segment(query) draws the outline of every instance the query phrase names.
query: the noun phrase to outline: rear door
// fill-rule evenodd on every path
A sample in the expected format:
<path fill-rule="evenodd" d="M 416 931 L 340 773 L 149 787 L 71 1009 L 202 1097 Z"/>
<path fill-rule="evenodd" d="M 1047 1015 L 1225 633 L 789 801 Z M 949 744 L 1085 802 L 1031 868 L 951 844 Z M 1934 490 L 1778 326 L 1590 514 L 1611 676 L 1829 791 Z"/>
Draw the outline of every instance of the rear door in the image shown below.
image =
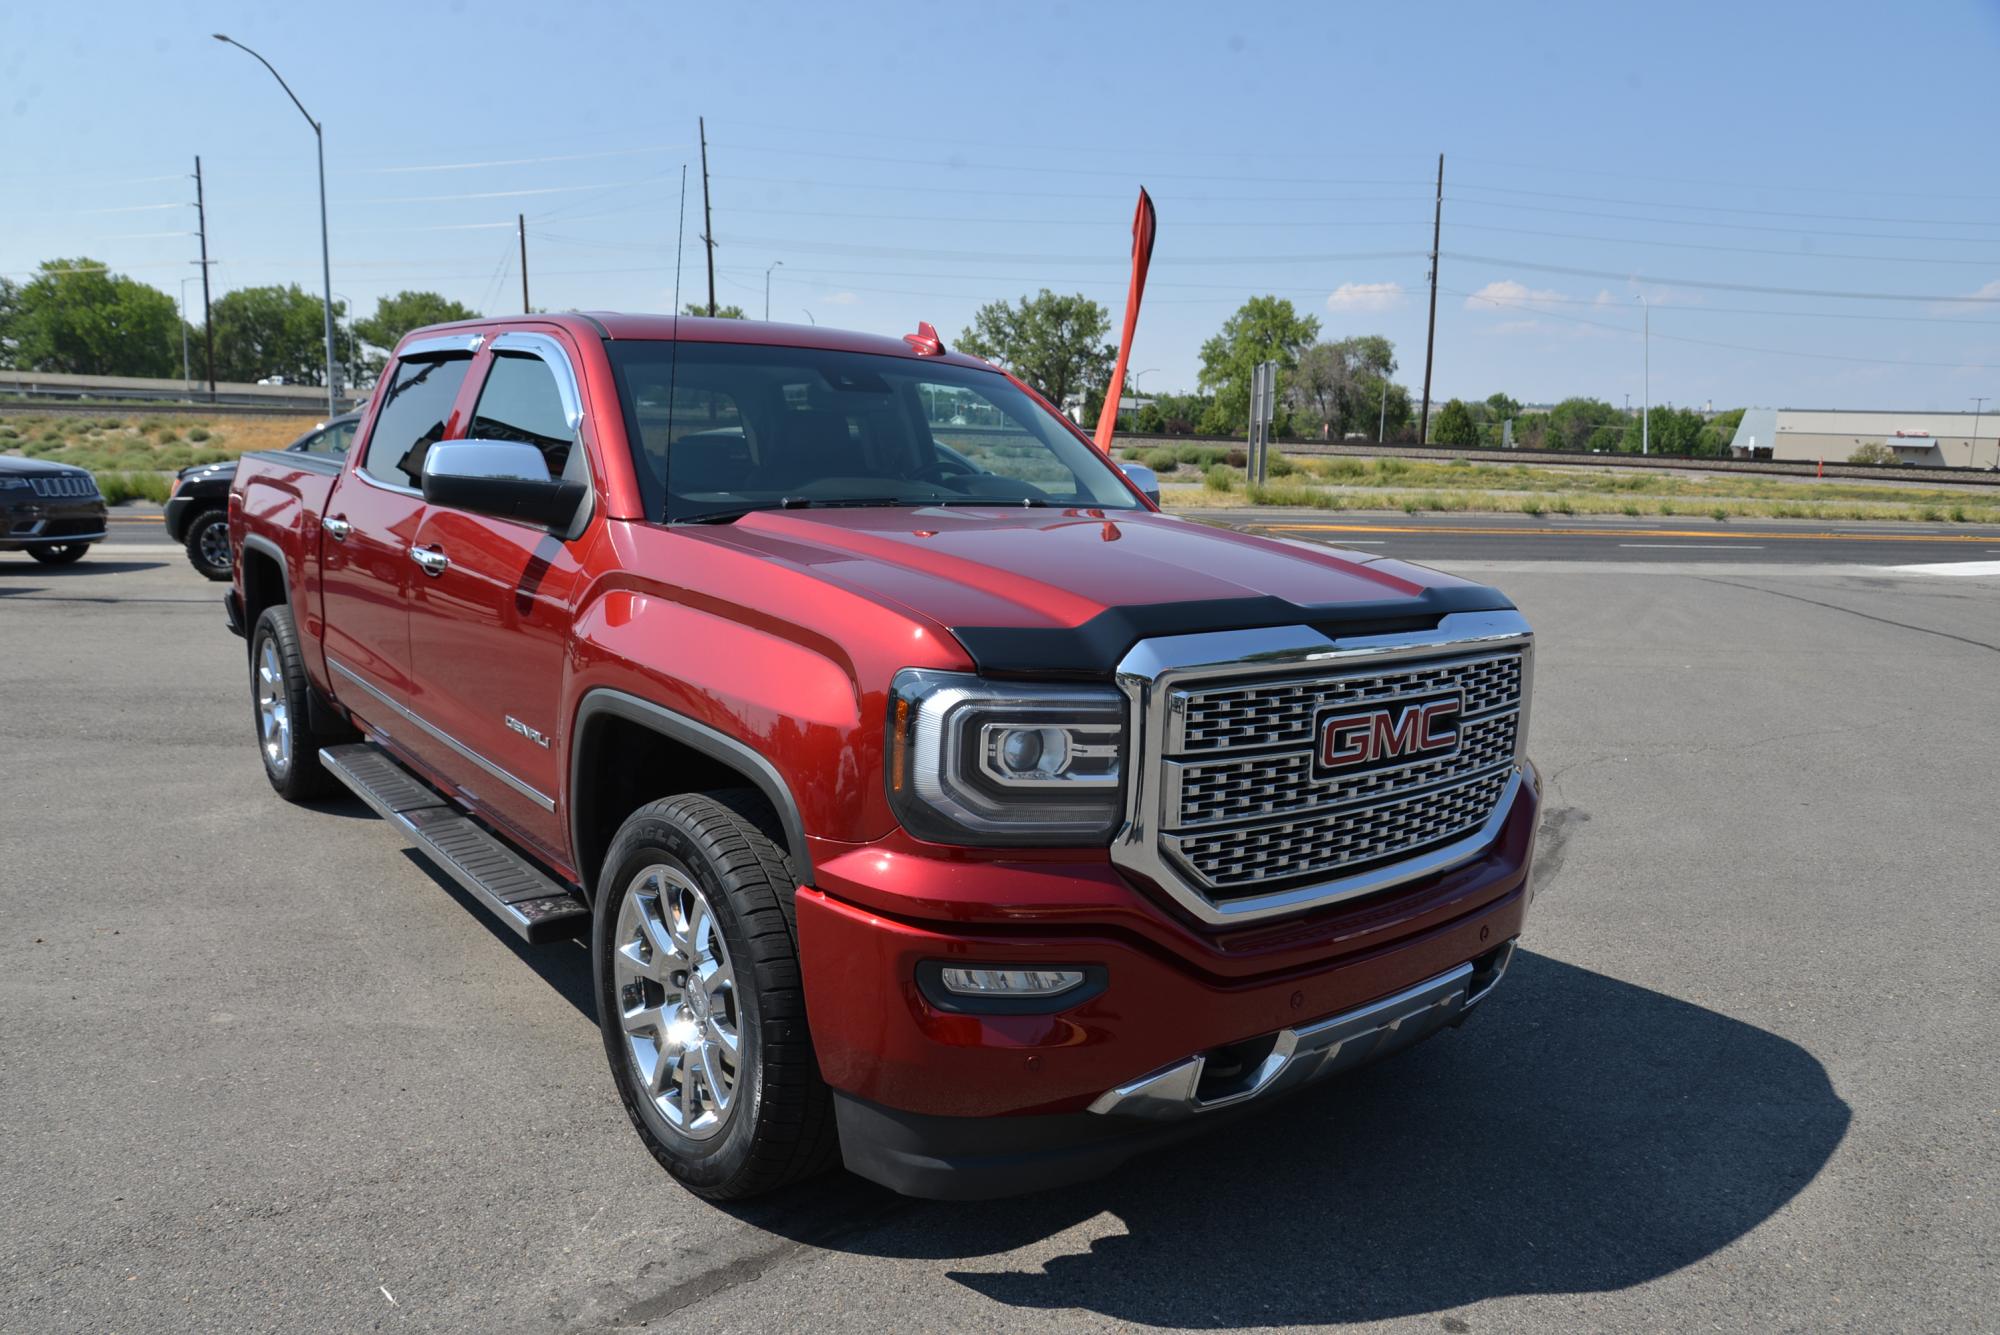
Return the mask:
<path fill-rule="evenodd" d="M 418 574 L 409 627 L 416 690 L 410 705 L 444 733 L 420 740 L 433 767 L 449 773 L 484 815 L 504 825 L 557 865 L 567 865 L 566 838 L 554 812 L 563 755 L 561 701 L 573 610 L 582 591 L 583 523 L 576 541 L 541 527 L 433 505 L 425 512 L 414 543 L 429 554 L 431 573 Z M 596 504 L 584 433 L 588 431 L 573 350 L 558 332 L 512 330 L 494 338 L 469 416 L 465 437 L 531 443 L 541 450 L 552 475 L 583 483 Z"/>
<path fill-rule="evenodd" d="M 404 742 L 421 728 L 408 715 L 412 692 L 409 611 L 418 566 L 411 554 L 425 506 L 419 487 L 423 455 L 434 442 L 458 435 L 462 424 L 459 404 L 479 337 L 458 335 L 419 341 L 405 348 L 379 389 L 381 398 L 364 447 L 353 453 L 325 507 L 320 545 L 325 654 L 331 688 L 341 702 L 394 741 Z"/>

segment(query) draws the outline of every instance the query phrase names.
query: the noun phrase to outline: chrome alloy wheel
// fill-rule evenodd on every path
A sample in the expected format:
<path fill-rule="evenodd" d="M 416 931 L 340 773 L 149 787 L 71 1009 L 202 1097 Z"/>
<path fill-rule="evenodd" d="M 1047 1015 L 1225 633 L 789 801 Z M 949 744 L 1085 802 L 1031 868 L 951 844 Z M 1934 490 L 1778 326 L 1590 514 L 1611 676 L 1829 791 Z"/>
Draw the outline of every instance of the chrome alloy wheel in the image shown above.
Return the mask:
<path fill-rule="evenodd" d="M 260 741 L 268 764 L 279 774 L 288 772 L 292 758 L 292 733 L 286 689 L 275 638 L 266 637 L 260 646 L 256 667 L 255 694 L 260 730 Z"/>
<path fill-rule="evenodd" d="M 736 1103 L 736 1093 L 742 1073 L 741 1020 L 735 977 L 720 928 L 703 893 L 683 871 L 662 863 L 643 868 L 629 884 L 619 912 L 612 965 L 615 996 L 632 1068 L 659 1114 L 675 1129 L 694 1139 L 707 1139 L 722 1131 Z"/>
<path fill-rule="evenodd" d="M 220 522 L 211 522 L 200 533 L 198 543 L 199 556 L 209 570 L 228 571 L 231 567 L 231 554 L 228 524 Z"/>

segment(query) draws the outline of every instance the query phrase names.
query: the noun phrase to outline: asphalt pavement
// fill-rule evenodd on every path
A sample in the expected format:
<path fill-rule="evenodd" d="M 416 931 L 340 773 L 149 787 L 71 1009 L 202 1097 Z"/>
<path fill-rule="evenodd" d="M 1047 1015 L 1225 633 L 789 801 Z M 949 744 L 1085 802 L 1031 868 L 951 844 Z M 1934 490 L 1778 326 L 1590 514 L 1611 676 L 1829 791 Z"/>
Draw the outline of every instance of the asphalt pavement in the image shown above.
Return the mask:
<path fill-rule="evenodd" d="M 0 1202 L 0 1330 L 904 1330 L 1346 1328 L 1409 1331 L 1990 1331 L 2000 1306 L 2000 1065 L 1992 1057 L 2000 928 L 1991 829 L 2000 720 L 2000 579 L 1889 572 L 1886 566 L 1994 560 L 1986 551 L 1841 543 L 1829 553 L 1622 550 L 1612 535 L 1464 533 L 1396 516 L 1364 548 L 1496 579 L 1540 631 L 1532 743 L 1549 792 L 1535 904 L 1519 964 L 1473 1023 L 1380 1066 L 1077 1189 L 973 1206 L 909 1202 L 837 1174 L 762 1203 L 718 1208 L 674 1187 L 630 1133 L 606 1073 L 579 946 L 521 947 L 353 801 L 290 808 L 268 791 L 254 754 L 243 646 L 225 632 L 217 595 L 159 535 L 121 537 L 61 571 L 0 554 Z"/>

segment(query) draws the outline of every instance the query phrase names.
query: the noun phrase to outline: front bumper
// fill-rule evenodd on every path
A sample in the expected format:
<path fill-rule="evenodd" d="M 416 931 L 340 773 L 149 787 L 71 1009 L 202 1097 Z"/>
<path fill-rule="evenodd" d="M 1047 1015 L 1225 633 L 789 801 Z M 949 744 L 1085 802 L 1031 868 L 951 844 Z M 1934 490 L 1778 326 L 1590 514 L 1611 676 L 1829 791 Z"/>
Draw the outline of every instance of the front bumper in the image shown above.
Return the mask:
<path fill-rule="evenodd" d="M 1179 924 L 1104 864 L 919 862 L 905 851 L 854 854 L 820 864 L 816 885 L 797 895 L 799 940 L 816 1052 L 835 1097 L 849 1169 L 911 1195 L 973 1198 L 1035 1189 L 1092 1176 L 1133 1155 L 1320 1076 L 1370 1060 L 1455 1022 L 1493 986 L 1525 921 L 1539 792 L 1531 766 L 1493 845 L 1470 863 L 1296 920 L 1214 934 Z M 971 1014 L 937 1008 L 917 983 L 917 965 L 934 960 L 995 965 L 1103 966 L 1110 985 L 1067 1009 L 1041 1014 Z M 918 922 L 892 912 L 885 886 L 924 915 Z"/>
<path fill-rule="evenodd" d="M 0 503 L 0 551 L 24 550 L 30 547 L 104 540 L 108 529 L 108 511 L 102 499 L 53 499 L 33 498 L 13 499 Z"/>

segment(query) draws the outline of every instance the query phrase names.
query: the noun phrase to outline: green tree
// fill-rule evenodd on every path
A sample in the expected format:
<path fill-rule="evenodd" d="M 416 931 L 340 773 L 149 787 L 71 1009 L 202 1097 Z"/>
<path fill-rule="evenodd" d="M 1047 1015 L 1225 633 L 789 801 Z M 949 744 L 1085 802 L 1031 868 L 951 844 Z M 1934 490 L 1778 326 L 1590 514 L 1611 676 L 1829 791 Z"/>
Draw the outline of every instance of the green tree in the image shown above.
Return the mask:
<path fill-rule="evenodd" d="M 718 304 L 714 318 L 738 319 L 747 319 L 746 313 L 740 306 Z M 708 313 L 706 303 L 700 302 L 687 302 L 682 313 L 689 316 L 707 317 Z"/>
<path fill-rule="evenodd" d="M 1488 409 L 1492 420 L 1497 422 L 1519 417 L 1522 410 L 1522 404 L 1501 391 L 1488 396 L 1483 405 Z"/>
<path fill-rule="evenodd" d="M 1880 442 L 1867 442 L 1857 447 L 1849 456 L 1848 462 L 1854 464 L 1888 465 L 1897 463 L 1897 457 L 1893 449 Z"/>
<path fill-rule="evenodd" d="M 1619 448 L 1626 453 L 1640 453 L 1643 439 L 1652 454 L 1691 456 L 1702 454 L 1702 435 L 1707 424 L 1699 412 L 1683 408 L 1653 408 L 1647 417 L 1636 417 L 1627 423 Z"/>
<path fill-rule="evenodd" d="M 1549 449 L 1582 451 L 1595 447 L 1593 436 L 1601 427 L 1622 426 L 1625 417 L 1611 403 L 1587 397 L 1572 397 L 1559 402 L 1549 413 L 1545 441 Z"/>
<path fill-rule="evenodd" d="M 324 303 L 293 284 L 236 289 L 215 300 L 212 306 L 217 380 L 247 382 L 281 374 L 287 383 L 324 384 Z M 345 303 L 335 302 L 335 364 L 344 366 L 351 360 L 352 342 L 342 324 Z"/>
<path fill-rule="evenodd" d="M 1135 416 L 1133 430 L 1145 434 L 1188 435 L 1195 433 L 1212 400 L 1204 396 L 1187 394 L 1163 394 L 1157 396 Z"/>
<path fill-rule="evenodd" d="M 1480 438 L 1480 429 L 1464 401 L 1454 398 L 1444 405 L 1431 425 L 1431 442 L 1443 445 L 1466 446 L 1478 445 Z"/>
<path fill-rule="evenodd" d="M 405 290 L 391 296 L 379 297 L 374 315 L 354 321 L 354 334 L 369 351 L 366 360 L 371 369 L 378 371 L 386 361 L 388 352 L 411 330 L 433 325 L 478 318 L 479 313 L 435 292 Z"/>
<path fill-rule="evenodd" d="M 1271 359 L 1279 363 L 1278 402 L 1286 402 L 1292 370 L 1297 366 L 1301 352 L 1317 338 L 1320 323 L 1313 317 L 1300 315 L 1289 300 L 1270 295 L 1252 297 L 1227 320 L 1219 333 L 1205 342 L 1200 351 L 1202 366 L 1198 381 L 1200 388 L 1213 392 L 1214 401 L 1204 416 L 1202 430 L 1208 434 L 1233 435 L 1248 430 L 1251 382 L 1256 364 Z M 1290 424 L 1282 421 L 1281 430 Z"/>
<path fill-rule="evenodd" d="M 19 287 L 9 279 L 0 276 L 0 369 L 12 369 L 16 366 L 15 353 L 16 339 L 14 327 L 19 301 Z"/>
<path fill-rule="evenodd" d="M 54 373 L 164 377 L 179 375 L 178 315 L 172 297 L 139 281 L 111 272 L 94 259 L 79 258 L 44 261 L 33 279 L 12 289 L 4 312 L 0 343 L 13 345 L 5 354 L 20 368 Z"/>
<path fill-rule="evenodd" d="M 1002 301 L 983 305 L 959 337 L 956 349 L 999 363 L 1060 408 L 1085 399 L 1094 389 L 1101 398 L 1115 364 L 1116 347 L 1106 341 L 1111 329 L 1109 313 L 1102 305 L 1081 295 L 1060 295 L 1044 288 L 1034 297 L 1012 304 Z"/>
<path fill-rule="evenodd" d="M 1361 430 L 1372 437 L 1378 424 L 1382 380 L 1397 368 L 1392 341 L 1380 335 L 1363 335 L 1333 342 L 1316 343 L 1300 351 L 1288 387 L 1294 427 L 1327 438 Z"/>

